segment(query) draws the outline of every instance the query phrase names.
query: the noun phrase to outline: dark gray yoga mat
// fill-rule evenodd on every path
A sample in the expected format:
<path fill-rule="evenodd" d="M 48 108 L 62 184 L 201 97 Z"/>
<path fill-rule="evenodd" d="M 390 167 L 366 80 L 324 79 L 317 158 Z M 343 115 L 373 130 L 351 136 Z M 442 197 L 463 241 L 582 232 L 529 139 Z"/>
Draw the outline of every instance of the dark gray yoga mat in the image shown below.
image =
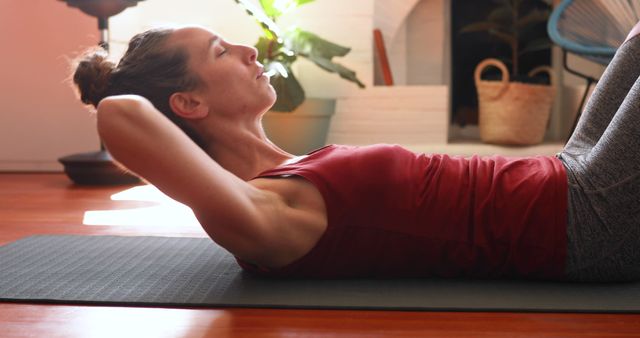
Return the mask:
<path fill-rule="evenodd" d="M 230 254 L 206 238 L 130 237 L 108 236 L 33 236 L 0 247 L 0 299 L 12 302 L 123 305 L 294 308 L 341 309 L 416 310 L 573 312 L 640 312 L 640 283 L 584 284 L 494 280 L 471 280 L 419 279 L 389 280 L 356 279 L 350 280 L 292 280 L 259 278 L 241 271 Z"/>

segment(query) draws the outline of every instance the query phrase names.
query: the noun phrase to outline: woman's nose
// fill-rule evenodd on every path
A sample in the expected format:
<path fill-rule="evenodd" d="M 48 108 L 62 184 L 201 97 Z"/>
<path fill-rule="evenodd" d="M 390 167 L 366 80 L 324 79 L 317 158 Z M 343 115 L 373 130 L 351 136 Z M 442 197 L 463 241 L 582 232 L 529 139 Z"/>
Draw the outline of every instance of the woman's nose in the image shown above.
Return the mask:
<path fill-rule="evenodd" d="M 248 60 L 251 64 L 255 63 L 257 58 L 258 52 L 256 48 L 250 46 L 246 46 L 248 47 L 248 53 L 247 51 L 248 56 Z"/>

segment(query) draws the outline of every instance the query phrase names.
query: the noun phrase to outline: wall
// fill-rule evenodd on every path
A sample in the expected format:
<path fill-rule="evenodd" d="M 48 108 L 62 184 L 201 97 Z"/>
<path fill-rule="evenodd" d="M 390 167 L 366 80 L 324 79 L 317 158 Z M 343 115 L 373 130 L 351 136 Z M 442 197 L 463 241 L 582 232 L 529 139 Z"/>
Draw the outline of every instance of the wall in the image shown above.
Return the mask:
<path fill-rule="evenodd" d="M 95 129 L 95 120 L 76 98 L 66 79 L 69 73 L 68 60 L 87 47 L 95 45 L 99 38 L 96 19 L 68 6 L 64 2 L 53 0 L 0 0 L 0 43 L 4 47 L 0 64 L 0 143 L 0 171 L 60 171 L 63 167 L 56 161 L 61 156 L 98 149 L 99 142 Z M 191 0 L 178 2 L 173 0 L 145 0 L 110 19 L 113 58 L 117 59 L 123 52 L 129 39 L 133 34 L 158 24 L 200 24 L 215 30 L 231 41 L 253 45 L 259 34 L 259 26 L 232 0 Z M 283 17 L 282 24 L 296 24 L 329 40 L 352 48 L 352 53 L 338 61 L 358 72 L 359 79 L 371 85 L 373 77 L 371 34 L 372 28 L 373 0 L 322 0 L 302 6 L 294 16 Z M 294 69 L 309 97 L 331 97 L 344 96 L 358 88 L 354 85 L 322 70 L 303 59 Z"/>
<path fill-rule="evenodd" d="M 0 0 L 0 43 L 4 46 L 0 66 L 0 171 L 15 170 L 39 171 L 62 170 L 56 158 L 74 153 L 97 150 L 99 144 L 93 118 L 76 98 L 67 81 L 69 71 L 68 60 L 87 47 L 95 45 L 98 39 L 96 20 L 60 1 L 52 0 Z M 319 0 L 302 7 L 296 15 L 285 17 L 283 23 L 296 24 L 335 42 L 352 47 L 352 52 L 340 61 L 357 72 L 362 81 L 371 86 L 374 77 L 372 31 L 374 24 L 384 25 L 382 18 L 389 18 L 389 8 L 409 8 L 398 15 L 409 18 L 403 23 L 392 25 L 393 35 L 384 35 L 398 84 L 446 85 L 448 81 L 448 45 L 441 40 L 448 35 L 447 9 L 450 0 L 403 0 L 405 7 L 389 0 Z M 248 44 L 254 43 L 259 33 L 258 25 L 232 0 L 191 0 L 180 2 L 180 9 L 173 0 L 146 0 L 111 19 L 113 55 L 116 59 L 126 47 L 126 42 L 135 33 L 159 24 L 174 23 L 180 24 L 193 23 L 206 26 L 217 31 L 232 41 Z M 330 74 L 305 61 L 300 61 L 295 70 L 310 97 L 340 97 L 361 96 L 357 87 Z M 558 138 L 565 134 L 579 97 L 582 83 L 571 77 L 562 78 L 557 50 L 553 59 L 561 82 L 567 85 L 557 104 L 556 111 L 571 113 L 554 114 L 551 135 Z M 426 30 L 429 34 L 415 33 Z"/>
<path fill-rule="evenodd" d="M 388 57 L 394 80 L 395 85 L 440 85 L 449 83 L 450 66 L 448 41 L 450 20 L 449 15 L 450 0 L 401 0 L 397 2 L 390 2 L 386 0 L 376 0 L 374 19 L 374 24 L 383 31 Z M 383 80 L 380 71 L 377 67 L 374 71 L 374 77 L 376 85 L 383 85 Z"/>
<path fill-rule="evenodd" d="M 93 119 L 88 112 L 77 100 L 66 79 L 69 73 L 68 59 L 83 49 L 94 44 L 98 39 L 97 21 L 59 1 L 45 0 L 1 0 L 0 5 L 0 44 L 4 47 L 0 61 L 0 162 L 0 170 L 61 170 L 56 158 L 72 153 L 95 150 L 99 147 Z"/>
<path fill-rule="evenodd" d="M 111 22 L 112 38 L 114 42 L 114 55 L 120 53 L 125 47 L 125 43 L 135 33 L 155 25 L 171 23 L 180 24 L 198 24 L 212 29 L 233 42 L 253 45 L 258 39 L 260 32 L 258 24 L 233 0 L 192 0 L 181 2 L 182 7 L 178 11 L 175 0 L 147 0 L 113 18 Z M 293 25 L 316 34 L 328 40 L 352 48 L 351 52 L 345 57 L 334 60 L 354 70 L 362 81 L 366 84 L 372 83 L 373 74 L 371 38 L 373 9 L 373 0 L 320 0 L 301 7 L 294 12 L 285 14 L 278 22 L 282 28 L 289 27 Z M 353 90 L 357 90 L 357 86 L 340 79 L 334 74 L 327 73 L 305 59 L 301 59 L 294 66 L 294 71 L 309 97 L 329 98 L 346 95 Z"/>
<path fill-rule="evenodd" d="M 449 14 L 450 0 L 403 0 L 395 2 L 390 2 L 386 0 L 376 0 L 374 19 L 374 24 L 383 31 L 391 69 L 395 85 L 435 85 L 448 84 L 450 71 L 449 62 Z M 383 81 L 378 68 L 375 68 L 374 78 L 377 85 L 382 85 Z"/>
<path fill-rule="evenodd" d="M 450 23 L 448 10 L 450 6 L 450 0 L 422 0 L 416 6 L 407 19 L 407 38 L 408 52 L 406 56 L 406 62 L 408 66 L 407 77 L 407 85 L 431 85 L 448 84 L 447 78 L 450 71 L 449 48 L 449 27 Z"/>

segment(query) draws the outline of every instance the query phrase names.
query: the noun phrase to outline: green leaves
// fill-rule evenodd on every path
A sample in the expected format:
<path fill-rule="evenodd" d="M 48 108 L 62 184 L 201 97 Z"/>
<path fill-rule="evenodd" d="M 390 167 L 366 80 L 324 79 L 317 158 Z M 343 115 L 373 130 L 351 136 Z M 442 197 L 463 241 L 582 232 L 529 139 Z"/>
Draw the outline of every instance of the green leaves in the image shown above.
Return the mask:
<path fill-rule="evenodd" d="M 539 51 L 548 49 L 552 47 L 552 43 L 550 39 L 548 38 L 540 38 L 529 42 L 519 53 L 520 55 L 525 54 L 531 52 Z"/>
<path fill-rule="evenodd" d="M 545 22 L 548 18 L 550 14 L 550 10 L 541 10 L 535 9 L 528 13 L 519 19 L 516 25 L 517 28 L 521 29 L 534 24 Z"/>
<path fill-rule="evenodd" d="M 493 29 L 497 29 L 501 27 L 498 23 L 493 22 L 489 21 L 482 21 L 480 22 L 476 22 L 465 26 L 458 32 L 463 33 L 480 32 L 489 31 Z"/>
<path fill-rule="evenodd" d="M 247 0 L 233 0 L 237 3 L 243 7 L 247 13 L 255 19 L 260 25 L 266 38 L 271 39 L 277 40 L 281 34 L 280 29 L 275 22 L 270 17 L 266 15 L 264 11 L 256 7 L 250 2 Z"/>
<path fill-rule="evenodd" d="M 255 46 L 258 51 L 257 61 L 265 65 L 270 62 L 277 61 L 284 63 L 289 65 L 296 61 L 297 57 L 295 53 L 286 47 L 283 40 L 278 40 L 270 39 L 264 36 L 261 36 Z"/>
<path fill-rule="evenodd" d="M 333 57 L 340 57 L 349 53 L 350 48 L 339 45 L 326 40 L 312 33 L 298 29 L 295 29 L 286 33 L 285 36 L 290 48 L 293 52 L 310 60 L 323 69 L 332 73 L 336 73 L 346 80 L 356 83 L 361 88 L 366 87 L 357 77 L 355 72 L 339 64 L 332 61 Z"/>
<path fill-rule="evenodd" d="M 513 27 L 514 15 L 513 7 L 507 6 L 505 7 L 499 7 L 490 12 L 488 16 L 488 21 L 492 22 L 504 28 L 508 28 Z"/>
<path fill-rule="evenodd" d="M 260 0 L 260 3 L 266 15 L 270 17 L 274 21 L 284 14 L 305 4 L 316 0 Z"/>
<path fill-rule="evenodd" d="M 305 92 L 300 84 L 293 74 L 289 65 L 280 64 L 286 72 L 286 78 L 281 71 L 276 71 L 276 74 L 271 77 L 270 81 L 276 92 L 278 93 L 276 101 L 272 108 L 273 111 L 287 112 L 291 112 L 301 104 L 305 99 Z M 271 69 L 280 68 L 277 63 L 271 63 L 265 68 L 271 70 Z"/>
<path fill-rule="evenodd" d="M 272 109 L 279 111 L 292 111 L 304 101 L 305 95 L 302 87 L 291 71 L 292 64 L 296 61 L 298 56 L 305 57 L 321 68 L 329 72 L 336 73 L 342 78 L 357 84 L 361 88 L 366 87 L 357 77 L 355 72 L 340 64 L 333 61 L 333 57 L 341 57 L 346 55 L 350 52 L 350 48 L 339 45 L 324 39 L 312 33 L 297 29 L 293 29 L 283 32 L 276 23 L 278 18 L 290 11 L 315 0 L 259 0 L 262 8 L 255 7 L 249 0 L 233 0 L 246 10 L 262 27 L 263 34 L 259 39 L 255 46 L 258 50 L 258 62 L 262 63 L 267 71 L 272 71 L 271 83 L 276 91 L 278 98 Z"/>
<path fill-rule="evenodd" d="M 330 59 L 336 56 L 344 56 L 350 52 L 350 48 L 339 45 L 328 41 L 312 33 L 296 28 L 285 33 L 287 43 L 291 49 L 300 54 L 306 56 L 315 56 Z"/>
<path fill-rule="evenodd" d="M 340 64 L 331 61 L 327 59 L 319 58 L 310 58 L 311 60 L 323 69 L 329 72 L 336 73 L 342 78 L 357 84 L 359 88 L 365 88 L 365 86 L 357 77 L 355 72 L 347 68 Z"/>
<path fill-rule="evenodd" d="M 551 45 L 548 39 L 540 39 L 526 43 L 525 47 L 520 47 L 523 40 L 537 25 L 547 20 L 551 11 L 547 9 L 542 10 L 535 6 L 531 8 L 526 13 L 522 13 L 524 6 L 524 0 L 493 0 L 496 6 L 487 16 L 484 20 L 467 25 L 461 28 L 460 33 L 486 32 L 500 41 L 508 45 L 512 51 L 512 59 L 510 63 L 513 65 L 513 73 L 517 73 L 518 69 L 518 56 L 530 52 L 548 49 Z M 547 1 L 539 0 L 537 1 L 547 7 Z"/>

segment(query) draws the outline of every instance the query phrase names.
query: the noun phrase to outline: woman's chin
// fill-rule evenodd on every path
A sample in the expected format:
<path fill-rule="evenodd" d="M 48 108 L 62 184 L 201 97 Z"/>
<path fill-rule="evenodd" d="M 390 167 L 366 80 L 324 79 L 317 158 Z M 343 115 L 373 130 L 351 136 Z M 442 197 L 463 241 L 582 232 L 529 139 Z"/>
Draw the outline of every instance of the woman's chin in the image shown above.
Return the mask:
<path fill-rule="evenodd" d="M 271 93 L 270 98 L 270 102 L 268 106 L 267 110 L 272 108 L 275 103 L 277 99 L 277 94 L 274 88 L 270 85 L 269 86 Z"/>

